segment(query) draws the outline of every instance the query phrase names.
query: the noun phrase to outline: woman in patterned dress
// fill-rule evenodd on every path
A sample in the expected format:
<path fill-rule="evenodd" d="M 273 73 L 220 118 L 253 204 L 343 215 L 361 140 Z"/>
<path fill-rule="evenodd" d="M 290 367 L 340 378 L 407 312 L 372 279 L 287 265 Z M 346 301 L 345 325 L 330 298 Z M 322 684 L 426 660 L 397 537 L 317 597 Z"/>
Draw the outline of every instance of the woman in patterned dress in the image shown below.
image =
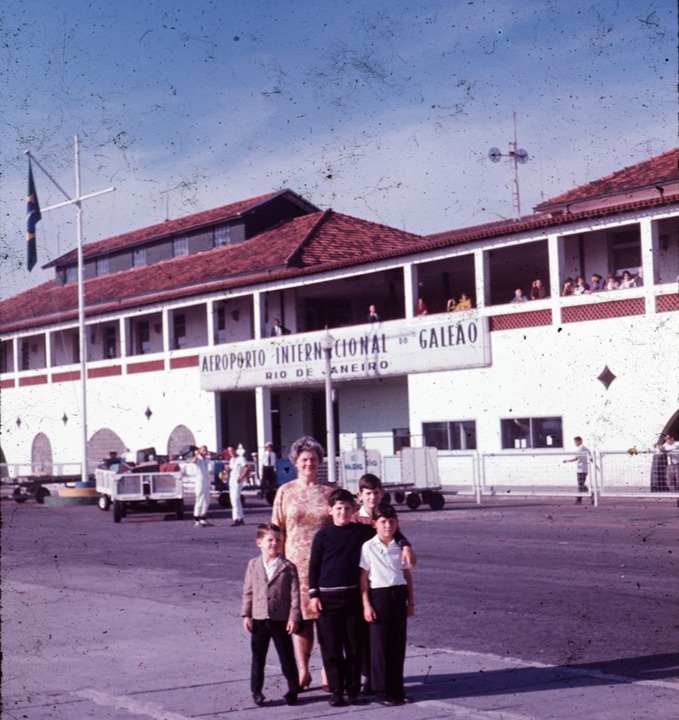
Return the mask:
<path fill-rule="evenodd" d="M 297 472 L 297 478 L 278 489 L 273 505 L 272 522 L 280 527 L 285 557 L 297 566 L 300 585 L 301 605 L 303 620 L 293 640 L 298 668 L 300 689 L 308 688 L 311 681 L 309 669 L 310 656 L 313 648 L 314 621 L 317 616 L 309 609 L 309 561 L 312 541 L 316 531 L 330 521 L 328 500 L 333 488 L 319 483 L 318 471 L 323 458 L 323 449 L 315 439 L 305 435 L 292 444 L 289 457 Z"/>

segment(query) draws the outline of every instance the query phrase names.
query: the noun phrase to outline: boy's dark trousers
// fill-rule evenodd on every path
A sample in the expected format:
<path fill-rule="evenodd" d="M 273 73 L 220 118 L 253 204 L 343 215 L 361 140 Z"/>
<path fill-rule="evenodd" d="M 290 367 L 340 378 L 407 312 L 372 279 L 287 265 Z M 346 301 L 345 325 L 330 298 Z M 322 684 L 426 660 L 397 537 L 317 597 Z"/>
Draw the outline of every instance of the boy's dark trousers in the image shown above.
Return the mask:
<path fill-rule="evenodd" d="M 272 638 L 280 661 L 282 671 L 288 683 L 288 691 L 297 694 L 298 690 L 298 675 L 291 636 L 286 631 L 286 621 L 260 620 L 253 619 L 251 637 L 252 662 L 251 667 L 251 690 L 253 694 L 262 692 L 266 659 L 270 641 Z"/>
<path fill-rule="evenodd" d="M 376 696 L 399 701 L 404 698 L 404 682 L 403 678 L 407 632 L 407 611 L 408 591 L 405 584 L 386 588 L 370 589 L 370 599 L 378 619 L 370 624 L 370 678 L 372 689 Z"/>
<path fill-rule="evenodd" d="M 318 637 L 330 692 L 346 692 L 347 695 L 357 697 L 360 691 L 362 644 L 363 639 L 362 626 L 362 606 L 359 589 L 359 588 L 328 593 L 321 592 L 320 599 L 323 608 L 317 622 Z"/>

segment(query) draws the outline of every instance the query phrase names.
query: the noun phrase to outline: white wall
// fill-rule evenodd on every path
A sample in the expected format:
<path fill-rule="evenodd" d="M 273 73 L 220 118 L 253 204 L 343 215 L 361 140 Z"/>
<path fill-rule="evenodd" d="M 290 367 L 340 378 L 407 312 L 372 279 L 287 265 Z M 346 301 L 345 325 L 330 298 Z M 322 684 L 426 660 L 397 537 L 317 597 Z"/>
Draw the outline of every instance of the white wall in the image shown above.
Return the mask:
<path fill-rule="evenodd" d="M 501 449 L 500 418 L 559 416 L 563 418 L 564 443 L 568 448 L 573 435 L 581 435 L 590 448 L 618 450 L 637 445 L 640 449 L 652 446 L 660 431 L 678 407 L 679 381 L 677 362 L 679 351 L 679 320 L 675 313 L 653 316 L 633 317 L 491 333 L 492 365 L 483 369 L 415 375 L 409 378 L 411 417 L 410 426 L 413 433 L 420 433 L 422 422 L 476 418 L 479 452 L 494 452 Z M 607 390 L 597 377 L 606 365 L 617 377 Z"/>
<path fill-rule="evenodd" d="M 341 435 L 339 452 L 362 447 L 380 450 L 381 454 L 393 455 L 393 430 L 397 428 L 407 428 L 409 423 L 407 378 L 397 377 L 367 382 L 341 383 L 336 384 L 339 406 Z"/>
<path fill-rule="evenodd" d="M 160 455 L 166 452 L 169 435 L 178 424 L 184 424 L 197 436 L 214 448 L 216 441 L 216 424 L 213 394 L 200 390 L 197 367 L 160 372 L 151 372 L 90 380 L 87 387 L 88 401 L 88 438 L 101 428 L 110 428 L 131 450 L 154 446 Z M 76 461 L 80 459 L 82 440 L 80 381 L 24 387 L 3 392 L 3 425 L 2 446 L 8 463 L 25 462 L 30 459 L 32 440 L 39 431 L 45 433 L 51 441 L 54 461 Z M 148 420 L 145 415 L 147 407 L 153 412 Z M 21 427 L 16 426 L 16 417 L 21 417 Z M 69 418 L 67 424 L 62 421 L 64 414 Z"/>

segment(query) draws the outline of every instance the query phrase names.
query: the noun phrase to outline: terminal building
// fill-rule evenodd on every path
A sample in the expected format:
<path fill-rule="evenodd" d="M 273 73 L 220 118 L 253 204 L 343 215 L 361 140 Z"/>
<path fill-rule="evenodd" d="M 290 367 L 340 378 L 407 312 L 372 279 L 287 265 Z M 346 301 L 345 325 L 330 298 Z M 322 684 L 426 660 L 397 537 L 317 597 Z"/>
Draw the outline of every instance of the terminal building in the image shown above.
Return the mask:
<path fill-rule="evenodd" d="M 302 433 L 326 440 L 326 369 L 330 367 L 336 449 L 370 448 L 392 456 L 406 445 L 436 447 L 441 454 L 571 450 L 573 436 L 581 435 L 592 450 L 651 449 L 661 431 L 679 431 L 679 150 L 675 149 L 543 202 L 529 216 L 422 236 L 320 208 L 288 188 L 87 244 L 83 251 L 87 393 L 87 443 L 90 468 L 111 451 L 151 447 L 171 456 L 187 445 L 206 444 L 213 450 L 241 443 L 250 454 L 272 441 L 280 457 Z M 75 250 L 51 262 L 55 279 L 0 303 L 0 361 L 2 400 L 2 463 L 72 461 L 81 457 L 83 412 L 78 309 L 77 255 Z M 598 291 L 596 275 L 608 286 Z"/>

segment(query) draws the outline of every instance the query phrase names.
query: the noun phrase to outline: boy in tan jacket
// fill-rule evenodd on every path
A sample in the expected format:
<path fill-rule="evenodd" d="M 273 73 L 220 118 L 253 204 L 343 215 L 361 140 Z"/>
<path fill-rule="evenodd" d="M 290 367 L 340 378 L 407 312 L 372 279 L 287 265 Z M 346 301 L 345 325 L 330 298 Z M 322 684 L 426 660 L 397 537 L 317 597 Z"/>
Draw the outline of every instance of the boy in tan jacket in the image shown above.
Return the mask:
<path fill-rule="evenodd" d="M 242 613 L 244 629 L 251 634 L 252 663 L 251 668 L 251 691 L 255 705 L 262 705 L 265 699 L 263 695 L 264 671 L 269 644 L 273 640 L 281 664 L 281 668 L 288 684 L 288 691 L 284 696 L 285 704 L 292 705 L 296 703 L 299 690 L 298 675 L 291 636 L 301 620 L 299 582 L 296 566 L 280 554 L 280 530 L 275 524 L 267 523 L 258 525 L 256 542 L 261 554 L 249 561 L 246 572 L 243 592 Z"/>

